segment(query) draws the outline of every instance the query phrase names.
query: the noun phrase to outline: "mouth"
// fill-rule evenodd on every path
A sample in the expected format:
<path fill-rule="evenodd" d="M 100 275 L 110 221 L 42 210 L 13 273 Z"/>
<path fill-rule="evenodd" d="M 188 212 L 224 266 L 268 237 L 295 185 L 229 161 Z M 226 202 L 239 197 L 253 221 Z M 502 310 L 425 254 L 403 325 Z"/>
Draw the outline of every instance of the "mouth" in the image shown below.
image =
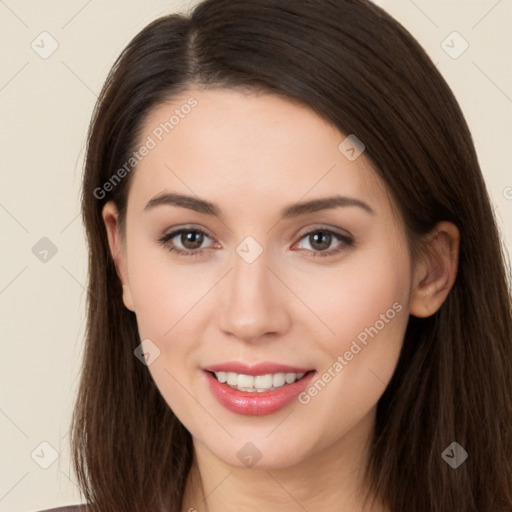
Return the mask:
<path fill-rule="evenodd" d="M 293 384 L 302 379 L 308 374 L 316 370 L 311 370 L 306 372 L 271 373 L 260 375 L 249 375 L 233 372 L 220 371 L 216 372 L 210 371 L 209 373 L 219 382 L 228 386 L 233 389 L 243 392 L 254 393 L 252 392 L 262 393 L 272 391 Z"/>
<path fill-rule="evenodd" d="M 219 403 L 231 412 L 241 415 L 258 416 L 272 414 L 291 404 L 297 396 L 307 388 L 317 373 L 315 369 L 297 368 L 280 365 L 261 364 L 253 367 L 232 363 L 203 369 L 209 390 Z"/>

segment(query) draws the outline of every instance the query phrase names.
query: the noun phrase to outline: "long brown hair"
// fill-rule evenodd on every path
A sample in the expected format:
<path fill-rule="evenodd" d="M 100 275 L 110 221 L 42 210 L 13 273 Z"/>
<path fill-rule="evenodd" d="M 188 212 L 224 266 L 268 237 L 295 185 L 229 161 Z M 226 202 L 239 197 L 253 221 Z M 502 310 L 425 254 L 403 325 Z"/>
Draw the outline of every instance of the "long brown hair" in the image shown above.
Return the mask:
<path fill-rule="evenodd" d="M 121 285 L 109 249 L 101 212 L 107 200 L 114 200 L 124 222 L 127 195 L 134 169 L 107 192 L 104 186 L 127 161 L 136 148 L 142 124 L 154 107 L 195 85 L 207 88 L 250 88 L 280 95 L 308 106 L 343 133 L 357 135 L 396 204 L 403 221 L 413 257 L 419 255 L 418 239 L 443 219 L 455 223 L 461 234 L 458 273 L 452 289 L 438 312 L 429 318 L 410 317 L 396 371 L 378 403 L 376 424 L 366 476 L 371 493 L 393 511 L 434 512 L 492 512 L 512 510 L 512 342 L 511 301 L 505 255 L 469 129 L 452 91 L 418 43 L 398 22 L 368 0 L 204 0 L 189 15 L 169 15 L 152 22 L 133 39 L 115 62 L 98 100 L 89 131 L 82 197 L 83 216 L 89 245 L 89 285 L 87 330 L 81 379 L 72 424 L 72 456 L 82 493 L 95 512 L 180 511 L 184 489 L 193 456 L 191 436 L 162 398 L 146 367 L 133 354 L 140 342 L 135 315 L 123 306 Z M 444 461 L 441 453 L 454 441 L 468 453 L 468 459 L 455 469 Z"/>

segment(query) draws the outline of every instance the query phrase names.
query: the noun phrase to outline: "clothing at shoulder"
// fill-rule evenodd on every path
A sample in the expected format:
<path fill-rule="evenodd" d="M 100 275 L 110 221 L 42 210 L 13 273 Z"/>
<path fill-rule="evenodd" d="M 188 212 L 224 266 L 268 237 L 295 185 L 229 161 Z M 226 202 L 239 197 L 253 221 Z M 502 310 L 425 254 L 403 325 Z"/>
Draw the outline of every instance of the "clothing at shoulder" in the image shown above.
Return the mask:
<path fill-rule="evenodd" d="M 71 505 L 55 508 L 42 510 L 38 512 L 87 512 L 87 505 L 83 504 L 78 504 L 80 505 Z"/>

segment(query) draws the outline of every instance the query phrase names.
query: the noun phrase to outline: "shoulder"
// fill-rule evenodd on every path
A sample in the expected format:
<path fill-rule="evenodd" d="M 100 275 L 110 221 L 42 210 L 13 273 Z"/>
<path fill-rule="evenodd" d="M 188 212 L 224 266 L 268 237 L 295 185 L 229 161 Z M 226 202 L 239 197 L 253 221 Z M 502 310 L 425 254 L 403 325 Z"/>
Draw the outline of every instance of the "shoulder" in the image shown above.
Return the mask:
<path fill-rule="evenodd" d="M 79 504 L 77 505 L 69 505 L 56 508 L 47 509 L 38 511 L 36 512 L 88 512 L 87 505 L 85 504 Z"/>

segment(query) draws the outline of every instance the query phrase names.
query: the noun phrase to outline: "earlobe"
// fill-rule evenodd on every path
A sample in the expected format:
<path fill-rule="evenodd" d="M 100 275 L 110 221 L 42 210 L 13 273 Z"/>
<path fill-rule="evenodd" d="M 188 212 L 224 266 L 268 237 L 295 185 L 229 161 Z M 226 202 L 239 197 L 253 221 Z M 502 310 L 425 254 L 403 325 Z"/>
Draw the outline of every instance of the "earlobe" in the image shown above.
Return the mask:
<path fill-rule="evenodd" d="M 102 212 L 102 216 L 105 226 L 111 255 L 115 265 L 118 276 L 122 284 L 123 292 L 123 301 L 126 308 L 135 312 L 133 300 L 129 283 L 125 254 L 123 248 L 123 244 L 119 230 L 119 214 L 116 206 L 111 200 L 104 205 Z"/>
<path fill-rule="evenodd" d="M 123 287 L 123 302 L 126 308 L 133 312 L 135 312 L 135 308 L 133 299 L 129 285 L 127 285 L 123 284 L 122 289 Z"/>
<path fill-rule="evenodd" d="M 447 297 L 455 281 L 458 266 L 460 235 L 458 228 L 452 223 L 444 221 L 437 224 L 435 228 L 427 236 L 425 241 L 426 247 L 422 260 L 418 263 L 413 276 L 413 285 L 411 293 L 410 314 L 417 317 L 426 318 L 437 312 Z"/>

